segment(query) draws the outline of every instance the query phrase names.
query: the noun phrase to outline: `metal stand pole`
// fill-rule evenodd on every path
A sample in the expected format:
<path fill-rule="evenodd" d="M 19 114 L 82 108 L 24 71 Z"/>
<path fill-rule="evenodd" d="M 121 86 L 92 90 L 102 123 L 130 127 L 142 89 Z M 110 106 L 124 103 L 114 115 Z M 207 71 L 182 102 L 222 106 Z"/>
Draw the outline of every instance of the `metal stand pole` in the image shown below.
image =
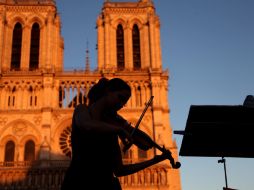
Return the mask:
<path fill-rule="evenodd" d="M 221 160 L 218 160 L 218 163 L 223 163 L 224 164 L 224 168 L 225 178 L 226 188 L 228 188 L 227 176 L 226 169 L 226 161 L 223 156 Z"/>

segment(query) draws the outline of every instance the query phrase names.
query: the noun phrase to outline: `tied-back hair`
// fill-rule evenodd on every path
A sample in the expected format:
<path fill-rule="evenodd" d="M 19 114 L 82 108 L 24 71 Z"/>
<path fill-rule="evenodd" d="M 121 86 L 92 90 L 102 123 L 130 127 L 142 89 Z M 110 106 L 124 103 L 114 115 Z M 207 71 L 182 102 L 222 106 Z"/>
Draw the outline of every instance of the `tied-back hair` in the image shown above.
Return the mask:
<path fill-rule="evenodd" d="M 110 80 L 104 77 L 103 77 L 90 89 L 88 93 L 89 105 L 93 104 L 94 103 L 107 94 L 107 92 L 114 92 L 124 90 L 128 90 L 131 94 L 131 89 L 129 85 L 123 80 L 119 78 L 114 78 Z"/>

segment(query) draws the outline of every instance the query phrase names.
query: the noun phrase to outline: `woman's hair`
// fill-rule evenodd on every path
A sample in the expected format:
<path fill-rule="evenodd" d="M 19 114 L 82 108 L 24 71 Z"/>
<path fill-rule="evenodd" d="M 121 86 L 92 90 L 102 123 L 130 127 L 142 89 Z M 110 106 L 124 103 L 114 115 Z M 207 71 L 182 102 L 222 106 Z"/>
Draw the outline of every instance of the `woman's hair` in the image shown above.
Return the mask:
<path fill-rule="evenodd" d="M 101 78 L 98 83 L 97 83 L 89 90 L 88 95 L 89 103 L 90 105 L 98 100 L 107 94 L 107 92 L 112 92 L 124 90 L 128 90 L 131 94 L 131 89 L 129 85 L 123 80 L 119 78 L 114 78 L 110 80 L 109 80 L 106 78 Z"/>

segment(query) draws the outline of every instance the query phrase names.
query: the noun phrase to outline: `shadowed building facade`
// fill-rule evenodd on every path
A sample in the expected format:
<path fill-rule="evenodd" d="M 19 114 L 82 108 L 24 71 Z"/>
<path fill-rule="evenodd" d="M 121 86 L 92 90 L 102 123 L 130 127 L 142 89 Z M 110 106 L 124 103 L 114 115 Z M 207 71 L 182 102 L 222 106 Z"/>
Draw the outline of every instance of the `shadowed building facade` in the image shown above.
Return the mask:
<path fill-rule="evenodd" d="M 105 1 L 101 12 L 97 19 L 97 40 L 98 61 L 96 71 L 90 71 L 88 57 L 84 70 L 64 71 L 63 62 L 64 41 L 61 35 L 61 23 L 55 2 L 51 0 L 0 0 L 0 189 L 50 189 L 58 190 L 64 177 L 64 173 L 69 163 L 71 155 L 70 137 L 72 116 L 74 108 L 77 104 L 85 103 L 87 94 L 92 85 L 96 83 L 100 77 L 112 78 L 117 77 L 122 78 L 131 86 L 132 96 L 120 114 L 133 124 L 137 122 L 145 104 L 152 94 L 155 98 L 152 107 L 147 112 L 139 128 L 144 131 L 158 143 L 171 150 L 173 157 L 177 159 L 178 152 L 175 142 L 172 138 L 172 131 L 169 120 L 168 89 L 169 73 L 162 68 L 160 37 L 160 20 L 156 14 L 154 5 L 151 0 L 142 0 L 135 2 L 117 2 Z M 123 189 L 176 190 L 181 190 L 180 174 L 179 170 L 172 169 L 168 160 L 132 175 L 120 178 Z M 126 163 L 133 163 L 153 157 L 156 151 L 152 150 L 145 152 L 134 146 L 123 156 Z"/>

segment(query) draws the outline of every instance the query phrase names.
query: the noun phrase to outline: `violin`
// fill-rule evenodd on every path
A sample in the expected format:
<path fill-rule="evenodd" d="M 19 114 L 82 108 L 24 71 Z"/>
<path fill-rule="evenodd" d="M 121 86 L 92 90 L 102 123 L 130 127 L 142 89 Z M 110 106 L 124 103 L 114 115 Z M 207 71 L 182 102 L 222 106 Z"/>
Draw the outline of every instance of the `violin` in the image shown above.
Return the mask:
<path fill-rule="evenodd" d="M 140 123 L 146 111 L 151 104 L 152 100 L 153 100 L 153 96 L 152 95 L 141 115 L 135 127 L 131 126 L 131 124 L 129 124 L 127 120 L 126 120 L 115 112 L 108 112 L 106 117 L 110 118 L 110 122 L 118 126 L 122 126 L 128 133 L 129 131 L 131 138 L 132 136 L 133 141 L 126 144 L 124 144 L 123 152 L 126 152 L 134 143 L 139 148 L 146 151 L 152 148 L 156 148 L 162 152 L 163 153 L 167 155 L 167 159 L 171 162 L 172 168 L 177 169 L 181 166 L 180 162 L 175 162 L 171 152 L 163 147 L 159 146 L 156 142 L 151 139 L 151 137 L 144 132 L 142 130 L 138 129 Z"/>
<path fill-rule="evenodd" d="M 145 151 L 149 150 L 149 149 L 153 148 L 153 144 L 151 142 L 152 140 L 149 135 L 146 134 L 146 133 L 139 129 L 136 129 L 135 133 L 131 136 L 132 138 L 133 141 L 131 142 L 134 144 L 139 148 Z M 126 120 L 115 112 L 116 113 L 110 112 L 109 111 L 106 115 L 106 121 L 117 126 L 122 127 L 131 135 L 131 134 L 135 128 Z M 121 139 L 121 140 L 123 143 L 126 141 Z"/>

